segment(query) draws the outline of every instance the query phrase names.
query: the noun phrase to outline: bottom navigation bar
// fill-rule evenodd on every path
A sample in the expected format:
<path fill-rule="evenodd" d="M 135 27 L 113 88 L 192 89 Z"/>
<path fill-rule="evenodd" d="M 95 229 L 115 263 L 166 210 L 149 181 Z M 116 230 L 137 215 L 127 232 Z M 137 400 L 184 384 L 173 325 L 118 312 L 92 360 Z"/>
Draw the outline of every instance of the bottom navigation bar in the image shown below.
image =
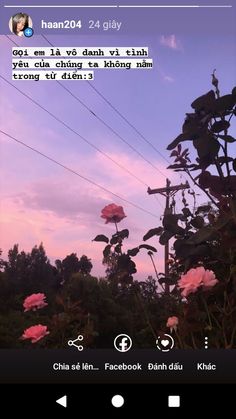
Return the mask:
<path fill-rule="evenodd" d="M 29 409 L 37 412 L 45 417 L 45 412 L 47 412 L 47 416 L 54 412 L 56 418 L 58 413 L 63 413 L 63 417 L 75 417 L 74 412 L 78 418 L 85 415 L 89 417 L 94 413 L 98 418 L 100 414 L 112 413 L 110 417 L 120 417 L 127 412 L 131 414 L 131 417 L 140 417 L 143 412 L 146 416 L 150 411 L 150 416 L 168 418 L 182 418 L 189 417 L 194 410 L 194 416 L 206 418 L 206 412 L 211 417 L 219 417 L 219 412 L 233 412 L 235 408 L 235 385 L 223 384 L 225 385 L 200 385 L 194 384 L 190 385 L 184 384 L 177 385 L 171 384 L 119 384 L 110 385 L 106 384 L 95 385 L 97 384 L 61 384 L 46 384 L 41 385 L 37 384 L 31 385 L 27 384 L 21 385 L 0 385 L 1 397 L 1 408 L 9 417 L 17 408 L 17 413 L 29 417 Z"/>

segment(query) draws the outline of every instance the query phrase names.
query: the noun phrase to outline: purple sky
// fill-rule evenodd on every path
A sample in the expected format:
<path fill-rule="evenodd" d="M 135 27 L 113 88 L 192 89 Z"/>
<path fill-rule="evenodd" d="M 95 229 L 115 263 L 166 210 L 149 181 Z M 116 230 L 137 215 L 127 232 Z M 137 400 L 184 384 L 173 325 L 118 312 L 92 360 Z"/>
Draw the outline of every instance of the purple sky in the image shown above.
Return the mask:
<path fill-rule="evenodd" d="M 43 242 L 51 262 L 72 252 L 92 258 L 94 275 L 102 275 L 105 268 L 101 265 L 103 244 L 90 241 L 99 233 L 109 235 L 114 232 L 114 225 L 104 225 L 104 220 L 100 218 L 101 208 L 112 202 L 123 206 L 127 216 L 119 226 L 130 229 L 130 235 L 126 248 L 132 248 L 141 243 L 143 235 L 151 228 L 161 225 L 159 219 L 147 215 L 57 166 L 1 135 L 0 139 L 1 199 L 1 246 L 5 254 L 14 243 L 19 243 L 21 249 L 28 251 L 36 244 Z M 151 34 L 104 36 L 46 36 L 56 46 L 149 46 L 150 57 L 154 60 L 154 70 L 142 71 L 111 71 L 97 70 L 93 84 L 110 102 L 168 158 L 166 147 L 180 132 L 185 113 L 189 111 L 192 100 L 211 89 L 211 73 L 216 67 L 222 93 L 229 93 L 235 83 L 236 68 L 235 51 L 235 37 L 225 34 L 227 23 L 223 18 L 219 36 L 210 32 L 207 37 L 189 33 L 158 32 Z M 155 198 L 147 194 L 146 187 L 101 155 L 11 87 L 1 80 L 1 114 L 0 127 L 5 131 L 116 193 L 137 204 L 160 217 L 163 209 Z M 63 89 L 55 82 L 33 82 L 12 82 L 18 87 L 60 118 L 78 132 L 153 188 L 165 186 L 165 177 L 145 162 L 97 120 Z M 124 138 L 175 183 L 180 183 L 179 175 L 166 170 L 167 162 L 144 142 L 96 93 L 86 82 L 62 82 L 69 89 Z M 5 36 L 1 36 L 1 74 L 11 82 L 11 49 L 13 45 Z M 153 273 L 148 257 L 144 252 L 135 258 L 138 268 L 137 279 Z M 30 40 L 11 37 L 18 45 L 49 46 L 42 37 L 36 35 Z M 159 269 L 163 271 L 163 249 L 154 238 L 147 243 L 157 245 L 158 252 L 155 258 Z M 159 197 L 163 206 L 165 198 Z"/>

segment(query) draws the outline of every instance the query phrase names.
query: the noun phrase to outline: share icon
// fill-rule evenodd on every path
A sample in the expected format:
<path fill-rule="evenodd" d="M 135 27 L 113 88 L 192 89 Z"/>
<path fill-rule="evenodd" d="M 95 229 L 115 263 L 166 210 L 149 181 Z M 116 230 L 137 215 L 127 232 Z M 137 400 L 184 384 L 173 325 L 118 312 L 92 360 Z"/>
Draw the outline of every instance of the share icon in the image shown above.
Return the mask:
<path fill-rule="evenodd" d="M 78 345 L 79 342 L 83 340 L 83 335 L 78 335 L 78 337 L 77 338 L 73 340 L 69 340 L 68 343 L 69 346 L 74 346 L 80 351 L 81 351 L 85 348 L 81 345 Z"/>

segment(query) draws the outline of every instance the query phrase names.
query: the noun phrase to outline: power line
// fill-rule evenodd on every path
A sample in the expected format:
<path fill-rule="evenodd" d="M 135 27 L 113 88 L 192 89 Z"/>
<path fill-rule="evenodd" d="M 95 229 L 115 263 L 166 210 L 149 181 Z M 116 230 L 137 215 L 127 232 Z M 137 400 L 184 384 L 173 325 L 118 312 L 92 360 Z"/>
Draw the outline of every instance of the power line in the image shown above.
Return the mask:
<path fill-rule="evenodd" d="M 87 81 L 87 82 L 94 91 L 112 108 L 129 126 L 150 146 L 169 164 L 171 163 L 150 141 L 125 117 L 104 95 L 91 83 L 92 82 Z M 60 82 L 58 81 L 56 82 L 63 88 L 72 96 L 91 113 L 98 118 L 103 122 L 86 104 L 80 99 L 75 95 Z M 47 43 L 53 47 L 56 47 L 49 40 L 45 35 L 41 34 L 41 36 L 45 39 Z M 20 47 L 19 46 L 15 41 L 11 39 L 9 35 L 5 35 L 8 39 L 18 47 Z M 160 170 L 156 168 L 164 177 L 166 177 Z M 110 129 L 110 128 L 107 124 L 106 126 Z"/>
<path fill-rule="evenodd" d="M 115 164 L 120 168 L 128 173 L 137 180 L 145 186 L 149 186 L 148 185 L 125 167 L 119 163 L 95 145 L 88 140 L 83 136 L 75 130 L 72 128 L 66 123 L 51 112 L 32 98 L 18 88 L 4 77 L 0 74 L 0 78 L 10 85 L 11 86 L 28 99 L 37 106 L 43 110 L 47 113 L 54 119 L 65 127 L 72 132 L 82 140 L 97 151 Z"/>
<path fill-rule="evenodd" d="M 147 139 L 124 115 L 96 88 L 95 88 L 91 82 L 86 81 L 95 92 L 115 111 L 134 131 L 151 147 L 169 164 L 172 164 L 170 160 L 169 160 L 154 146 L 152 142 Z M 166 178 L 166 175 L 159 169 L 149 161 L 145 159 L 145 157 L 140 153 L 132 146 L 125 140 L 111 127 L 95 113 L 80 99 L 64 86 L 61 82 L 57 81 L 58 84 L 64 89 L 73 97 L 93 115 L 109 129 L 130 147 L 143 159 L 162 175 L 162 176 Z M 55 47 L 48 39 L 45 35 L 41 34 L 42 37 L 53 47 Z M 7 35 L 5 35 L 8 39 L 18 47 L 20 46 Z M 186 177 L 182 173 L 182 176 L 186 181 L 188 181 Z M 164 208 L 158 199 L 157 198 L 158 203 Z M 180 179 L 182 177 L 179 174 Z"/>
<path fill-rule="evenodd" d="M 130 121 L 110 102 L 92 83 L 88 81 L 87 82 L 90 86 L 106 103 L 123 119 L 139 136 L 154 150 L 168 163 L 170 163 L 168 159 L 149 141 Z"/>
<path fill-rule="evenodd" d="M 35 148 L 16 138 L 11 135 L 0 129 L 0 133 L 1 133 L 21 145 L 38 154 L 48 160 L 68 171 L 74 174 L 84 180 L 104 191 L 116 197 L 117 198 L 143 212 L 156 218 L 160 218 L 159 217 L 147 210 L 119 195 L 100 185 L 96 182 L 82 175 L 78 172 L 61 163 L 58 161 Z"/>
<path fill-rule="evenodd" d="M 172 164 L 170 160 L 169 160 L 154 146 L 152 142 L 147 139 L 128 119 L 108 100 L 91 82 L 87 80 L 87 84 L 89 84 L 92 89 L 112 108 L 134 131 L 154 150 L 169 164 Z M 183 175 L 182 176 L 187 182 L 187 178 Z M 165 178 L 167 177 L 164 174 Z"/>
<path fill-rule="evenodd" d="M 76 100 L 84 107 L 97 119 L 105 126 L 123 142 L 136 153 L 145 161 L 150 165 L 164 177 L 166 178 L 166 177 L 160 170 L 160 169 L 155 166 L 152 162 L 147 159 L 134 147 L 118 133 L 108 124 L 100 117 L 93 111 L 80 99 L 60 82 L 58 81 L 57 81 L 60 86 L 65 90 Z M 47 38 L 45 35 L 41 35 L 48 43 L 50 46 L 55 47 Z"/>
<path fill-rule="evenodd" d="M 150 165 L 163 176 L 165 177 L 165 175 L 150 161 L 145 157 L 134 147 L 126 140 L 116 131 L 100 117 L 93 111 L 80 99 L 72 92 L 65 86 L 60 82 L 58 81 L 56 82 L 66 91 L 77 101 L 86 109 L 99 121 L 106 127 L 123 142 L 133 151 L 141 158 L 147 163 Z"/>
<path fill-rule="evenodd" d="M 62 84 L 61 82 L 57 81 L 58 84 L 83 106 L 95 117 L 104 125 L 109 129 L 130 147 L 149 164 L 153 167 L 164 177 L 167 177 L 159 169 L 150 162 L 140 153 L 135 149 L 125 140 L 110 126 L 101 118 L 93 111 L 80 99 L 73 93 Z M 115 109 L 112 104 L 108 101 L 106 99 L 98 90 L 91 85 L 98 94 L 115 110 Z M 53 47 L 55 47 L 54 46 L 45 35 L 41 34 L 41 36 L 45 39 L 47 43 Z M 155 199 L 161 207 L 163 209 L 165 208 L 164 207 L 160 200 L 155 195 L 154 197 Z M 138 134 L 142 136 L 142 134 L 138 132 L 132 124 L 129 124 Z M 128 123 L 130 123 L 118 112 L 120 111 L 116 110 L 119 115 Z M 158 151 L 157 149 L 156 151 L 161 155 Z M 15 42 L 13 43 L 17 45 Z M 90 84 L 88 81 L 86 82 Z M 167 159 L 166 161 L 169 163 Z M 149 185 L 144 184 L 147 186 Z"/>
<path fill-rule="evenodd" d="M 134 151 L 145 161 L 158 171 L 161 175 L 165 177 L 165 175 L 154 165 L 148 160 L 131 145 L 122 137 L 110 126 L 101 118 L 95 113 L 80 99 L 75 95 L 60 82 L 58 80 L 57 83 L 75 99 L 95 117 L 104 125 L 109 129 Z M 125 167 L 119 163 L 118 163 L 112 158 L 97 147 L 92 144 L 85 139 L 78 133 L 77 133 L 79 136 L 91 146 L 95 148 L 98 152 L 102 153 L 104 156 L 108 158 L 115 164 L 123 170 L 124 170 L 142 184 L 147 187 L 149 187 L 149 185 L 142 180 Z M 7 35 L 5 35 L 12 43 L 18 47 L 19 47 L 19 45 Z M 161 207 L 163 209 L 165 209 L 163 205 L 157 197 L 155 197 L 156 200 Z M 54 47 L 54 45 L 43 35 L 41 35 L 50 45 Z M 47 112 L 52 116 L 54 115 L 42 107 L 41 108 L 43 109 Z M 29 97 L 27 95 L 25 96 L 31 100 L 33 100 L 33 99 Z M 37 101 L 33 102 L 39 106 L 42 106 L 35 102 Z M 19 90 L 21 89 L 17 89 L 23 94 L 25 94 Z M 14 85 L 11 86 L 15 87 Z"/>
<path fill-rule="evenodd" d="M 5 35 L 15 46 L 19 47 L 19 45 L 12 39 L 11 39 L 9 35 Z"/>
<path fill-rule="evenodd" d="M 114 110 L 132 129 L 155 151 L 169 164 L 171 164 L 171 162 L 154 146 L 152 142 L 147 139 L 125 116 L 96 88 L 94 86 L 91 82 L 87 81 L 86 81 L 95 92 Z M 61 83 L 62 82 L 57 81 L 61 86 L 63 88 L 77 100 L 94 116 L 107 127 L 116 135 L 123 140 L 123 138 L 112 129 L 114 128 L 111 127 L 104 121 L 99 117 L 86 105 L 75 95 Z M 53 47 L 55 47 L 49 40 L 45 35 L 41 34 L 41 36 L 45 39 L 47 43 Z M 157 196 L 154 196 L 155 199 L 162 208 L 164 211 L 164 207 L 163 205 L 160 201 Z M 154 167 L 162 176 L 166 178 L 166 174 L 165 176 L 162 171 L 154 166 Z M 127 145 L 129 146 L 131 145 L 124 140 Z M 141 155 L 145 160 L 146 161 L 150 164 L 150 162 L 148 161 Z M 137 152 L 136 148 L 134 152 Z M 183 176 L 185 178 L 186 182 L 188 180 Z M 140 155 L 139 151 L 138 154 Z M 152 163 L 151 164 L 153 167 Z M 178 199 L 180 202 L 179 198 Z"/>
<path fill-rule="evenodd" d="M 170 163 L 162 153 L 145 137 L 129 120 L 112 104 L 97 88 L 95 88 L 91 82 L 87 81 L 87 82 L 90 86 L 106 103 L 123 119 L 139 136 L 151 147 L 168 163 Z M 42 37 L 53 47 L 55 47 L 48 39 L 45 35 L 41 34 Z M 78 97 L 74 95 L 75 99 L 76 98 Z M 166 178 L 167 177 L 163 174 L 164 177 Z M 159 172 L 162 172 L 159 170 L 158 168 Z"/>

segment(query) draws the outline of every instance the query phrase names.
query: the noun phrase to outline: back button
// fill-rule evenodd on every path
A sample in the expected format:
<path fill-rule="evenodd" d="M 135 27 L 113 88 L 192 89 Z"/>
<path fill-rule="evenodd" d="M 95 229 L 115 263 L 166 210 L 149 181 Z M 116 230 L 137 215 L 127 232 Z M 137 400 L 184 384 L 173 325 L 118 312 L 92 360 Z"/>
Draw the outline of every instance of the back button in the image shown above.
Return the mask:
<path fill-rule="evenodd" d="M 67 397 L 65 394 L 64 396 L 56 400 L 56 404 L 57 403 L 65 408 L 67 407 Z"/>

